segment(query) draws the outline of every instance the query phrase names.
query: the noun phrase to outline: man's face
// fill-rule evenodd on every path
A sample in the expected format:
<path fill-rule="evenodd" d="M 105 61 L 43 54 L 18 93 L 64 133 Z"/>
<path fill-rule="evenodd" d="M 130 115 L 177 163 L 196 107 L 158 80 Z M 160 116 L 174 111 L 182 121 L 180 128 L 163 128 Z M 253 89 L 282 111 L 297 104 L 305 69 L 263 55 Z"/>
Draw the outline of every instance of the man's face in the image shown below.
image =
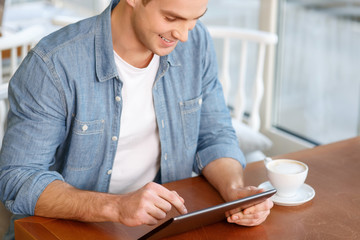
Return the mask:
<path fill-rule="evenodd" d="M 199 18 L 206 13 L 208 0 L 152 0 L 144 6 L 141 0 L 135 0 L 131 22 L 137 39 L 145 48 L 158 55 L 163 56 L 169 54 L 176 46 L 179 41 L 185 42 L 188 38 L 188 32 L 193 29 L 198 18 Z"/>

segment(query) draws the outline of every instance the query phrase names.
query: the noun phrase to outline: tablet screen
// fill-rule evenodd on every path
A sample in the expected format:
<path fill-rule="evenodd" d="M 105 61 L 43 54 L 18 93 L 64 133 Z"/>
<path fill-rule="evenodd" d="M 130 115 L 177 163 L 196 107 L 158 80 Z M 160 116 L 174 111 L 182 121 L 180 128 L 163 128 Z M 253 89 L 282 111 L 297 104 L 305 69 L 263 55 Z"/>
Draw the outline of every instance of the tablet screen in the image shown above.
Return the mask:
<path fill-rule="evenodd" d="M 240 210 L 244 209 L 262 202 L 276 193 L 276 189 L 272 189 L 267 191 L 236 200 L 200 210 L 175 217 L 168 220 L 140 238 L 138 240 L 144 240 L 146 239 L 151 240 L 158 239 L 177 234 L 191 230 L 199 227 L 204 226 L 218 222 L 226 218 L 226 212 L 237 208 Z"/>

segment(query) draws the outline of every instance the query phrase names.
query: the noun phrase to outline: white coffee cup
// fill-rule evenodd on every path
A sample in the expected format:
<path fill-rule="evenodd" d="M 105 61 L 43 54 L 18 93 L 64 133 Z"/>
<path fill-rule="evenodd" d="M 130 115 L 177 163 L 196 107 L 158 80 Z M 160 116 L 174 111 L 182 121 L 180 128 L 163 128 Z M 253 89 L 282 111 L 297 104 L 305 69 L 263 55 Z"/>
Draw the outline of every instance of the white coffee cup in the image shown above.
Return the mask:
<path fill-rule="evenodd" d="M 308 167 L 306 164 L 296 160 L 288 159 L 279 159 L 273 160 L 270 158 L 266 158 L 264 161 L 266 167 L 267 173 L 268 178 L 273 187 L 277 190 L 277 195 L 281 197 L 291 197 L 295 196 L 300 187 L 304 184 L 306 178 L 308 173 Z"/>

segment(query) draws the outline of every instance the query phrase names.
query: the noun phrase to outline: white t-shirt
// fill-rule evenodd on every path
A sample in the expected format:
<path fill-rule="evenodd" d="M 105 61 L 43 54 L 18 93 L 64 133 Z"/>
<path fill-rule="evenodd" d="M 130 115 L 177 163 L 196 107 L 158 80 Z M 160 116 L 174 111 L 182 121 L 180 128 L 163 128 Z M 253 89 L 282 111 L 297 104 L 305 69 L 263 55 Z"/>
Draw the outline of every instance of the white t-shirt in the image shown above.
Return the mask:
<path fill-rule="evenodd" d="M 149 65 L 145 68 L 136 68 L 126 62 L 117 55 L 114 50 L 115 61 L 120 78 L 123 83 L 122 94 L 122 107 L 120 131 L 117 150 L 113 166 L 109 189 L 110 193 L 122 194 L 137 190 L 149 182 L 153 181 L 159 169 L 160 161 L 160 143 L 153 101 L 152 89 L 158 68 L 160 59 L 158 55 L 154 55 Z"/>

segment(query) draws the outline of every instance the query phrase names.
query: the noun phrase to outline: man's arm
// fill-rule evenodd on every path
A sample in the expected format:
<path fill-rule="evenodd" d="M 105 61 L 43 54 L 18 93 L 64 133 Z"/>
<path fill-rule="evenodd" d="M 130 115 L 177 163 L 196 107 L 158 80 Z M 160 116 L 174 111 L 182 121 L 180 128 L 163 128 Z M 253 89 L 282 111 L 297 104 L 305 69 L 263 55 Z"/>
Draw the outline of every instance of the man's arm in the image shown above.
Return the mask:
<path fill-rule="evenodd" d="M 255 187 L 244 187 L 243 174 L 243 168 L 239 162 L 230 158 L 222 158 L 211 162 L 203 169 L 202 173 L 207 179 L 219 192 L 225 201 L 231 201 L 261 192 L 262 190 Z M 273 204 L 271 200 L 268 199 L 264 202 L 234 214 L 227 219 L 229 222 L 247 226 L 255 226 L 260 224 L 265 221 L 265 220 L 269 214 Z"/>
<path fill-rule="evenodd" d="M 149 183 L 142 188 L 129 194 L 119 195 L 80 190 L 62 181 L 56 180 L 48 185 L 40 196 L 36 204 L 35 211 L 35 215 L 47 217 L 69 219 L 91 222 L 101 222 L 108 221 L 119 222 L 128 226 L 135 226 L 145 224 L 151 225 L 166 217 L 166 213 L 170 211 L 173 205 L 181 214 L 188 213 L 184 205 L 184 201 L 175 191 L 170 191 L 158 184 L 154 183 Z"/>

